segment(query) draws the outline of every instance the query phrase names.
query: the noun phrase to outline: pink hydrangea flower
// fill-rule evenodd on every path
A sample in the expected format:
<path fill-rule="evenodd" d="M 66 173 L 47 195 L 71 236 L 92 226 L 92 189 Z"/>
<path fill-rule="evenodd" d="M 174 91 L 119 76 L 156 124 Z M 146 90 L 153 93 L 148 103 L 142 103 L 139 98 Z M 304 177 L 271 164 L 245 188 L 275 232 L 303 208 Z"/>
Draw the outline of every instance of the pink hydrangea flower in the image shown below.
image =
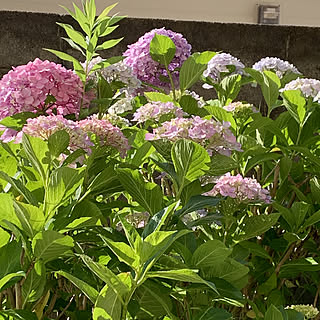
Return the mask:
<path fill-rule="evenodd" d="M 118 127 L 112 125 L 109 121 L 104 119 L 100 120 L 95 114 L 89 118 L 78 122 L 79 125 L 85 132 L 95 134 L 98 139 L 100 140 L 100 144 L 103 145 L 111 146 L 117 149 L 120 153 L 121 157 L 125 157 L 126 153 L 130 148 L 127 138 L 126 138 Z"/>
<path fill-rule="evenodd" d="M 143 36 L 139 38 L 137 42 L 128 46 L 128 48 L 123 55 L 126 56 L 124 63 L 131 67 L 135 76 L 140 80 L 165 89 L 169 89 L 170 88 L 169 84 L 160 80 L 161 76 L 168 76 L 165 67 L 154 61 L 151 57 L 149 51 L 151 42 L 155 34 L 169 36 L 176 46 L 176 51 L 175 56 L 168 68 L 172 73 L 175 85 L 178 86 L 179 82 L 178 80 L 179 72 L 175 69 L 182 66 L 182 63 L 191 55 L 191 46 L 181 34 L 162 28 L 160 29 L 155 29 L 147 33 Z"/>
<path fill-rule="evenodd" d="M 239 174 L 233 177 L 229 172 L 219 178 L 216 182 L 216 184 L 213 189 L 204 195 L 211 196 L 215 196 L 219 195 L 227 197 L 235 198 L 245 202 L 246 201 L 252 202 L 253 201 L 258 201 L 267 203 L 271 203 L 271 198 L 268 190 L 262 188 L 256 179 L 244 177 L 244 178 Z"/>
<path fill-rule="evenodd" d="M 236 138 L 230 130 L 230 123 L 228 122 L 221 123 L 213 120 L 202 119 L 198 116 L 194 116 L 191 118 L 176 118 L 163 123 L 161 127 L 154 129 L 152 134 L 150 133 L 146 134 L 145 139 L 148 140 L 154 140 L 163 139 L 172 141 L 176 141 L 180 139 L 189 139 L 200 144 L 206 148 L 209 153 L 216 152 L 227 155 L 230 155 L 232 150 L 242 151 L 241 146 L 236 140 Z"/>
<path fill-rule="evenodd" d="M 72 70 L 68 70 L 59 64 L 47 61 L 42 61 L 37 58 L 32 62 L 14 68 L 0 80 L 0 119 L 22 112 L 45 112 L 49 114 L 54 110 L 59 114 L 64 115 L 69 114 L 78 113 L 80 108 L 80 104 L 83 92 L 83 86 L 81 80 Z M 53 95 L 56 101 L 45 105 L 48 95 Z"/>
<path fill-rule="evenodd" d="M 70 138 L 70 142 L 69 147 L 71 151 L 81 148 L 89 152 L 91 146 L 94 146 L 85 130 L 82 129 L 77 122 L 70 120 L 65 119 L 62 115 L 50 115 L 48 116 L 40 116 L 36 118 L 31 118 L 27 120 L 27 124 L 23 127 L 22 132 L 28 135 L 41 138 L 41 139 L 46 140 L 54 133 L 61 130 L 65 130 L 69 134 Z M 21 134 L 18 134 L 16 142 L 20 142 Z"/>
<path fill-rule="evenodd" d="M 133 121 L 137 121 L 139 123 L 146 122 L 144 121 L 150 120 L 155 121 L 159 121 L 161 117 L 165 115 L 171 118 L 176 118 L 174 117 L 182 118 L 184 113 L 182 109 L 181 108 L 176 106 L 171 102 L 152 102 L 144 105 L 139 108 L 134 114 Z"/>

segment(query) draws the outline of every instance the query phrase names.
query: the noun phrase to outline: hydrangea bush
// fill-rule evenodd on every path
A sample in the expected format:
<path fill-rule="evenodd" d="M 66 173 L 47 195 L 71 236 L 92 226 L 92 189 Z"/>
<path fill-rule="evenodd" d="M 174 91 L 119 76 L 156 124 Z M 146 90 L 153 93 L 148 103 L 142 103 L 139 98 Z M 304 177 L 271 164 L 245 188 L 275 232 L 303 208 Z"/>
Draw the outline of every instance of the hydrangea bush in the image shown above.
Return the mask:
<path fill-rule="evenodd" d="M 250 68 L 228 53 L 194 52 L 183 35 L 164 28 L 151 30 L 128 48 L 122 57 L 102 58 L 105 50 L 117 44 L 121 39 L 102 40 L 114 30 L 122 17 L 108 14 L 114 4 L 97 16 L 94 0 L 85 0 L 82 10 L 75 5 L 70 14 L 78 23 L 78 29 L 59 23 L 68 36 L 67 42 L 82 55 L 81 61 L 66 53 L 47 49 L 60 58 L 73 63 L 73 71 L 55 63 L 36 59 L 24 66 L 17 66 L 0 80 L 0 123 L 1 127 L 0 166 L 0 319 L 21 319 L 166 320 L 234 319 L 297 320 L 319 318 L 319 231 L 320 221 L 319 80 L 305 78 L 291 63 L 275 58 L 264 58 Z M 247 85 L 256 87 L 264 98 L 260 106 L 239 100 L 238 94 Z M 212 90 L 212 99 L 206 100 L 192 90 L 197 82 Z"/>

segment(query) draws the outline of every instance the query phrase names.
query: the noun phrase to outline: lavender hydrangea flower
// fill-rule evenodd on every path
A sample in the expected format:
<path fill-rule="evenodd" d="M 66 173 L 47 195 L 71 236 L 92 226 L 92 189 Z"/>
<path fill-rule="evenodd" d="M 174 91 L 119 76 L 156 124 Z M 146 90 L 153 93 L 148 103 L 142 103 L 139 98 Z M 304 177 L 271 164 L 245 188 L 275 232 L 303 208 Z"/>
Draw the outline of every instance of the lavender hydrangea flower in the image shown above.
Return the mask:
<path fill-rule="evenodd" d="M 115 81 L 120 81 L 125 85 L 125 89 L 128 95 L 132 95 L 136 94 L 138 90 L 141 86 L 141 81 L 134 75 L 131 67 L 122 61 L 121 61 L 104 68 L 100 69 L 96 72 L 93 72 L 88 78 L 95 81 L 97 76 L 97 72 L 101 73 L 102 75 L 108 83 Z M 90 61 L 88 68 L 88 72 L 97 64 L 106 60 L 98 56 Z"/>
<path fill-rule="evenodd" d="M 216 184 L 213 189 L 204 195 L 211 196 L 215 196 L 219 195 L 227 197 L 235 198 L 243 202 L 250 202 L 255 201 L 264 202 L 268 204 L 272 201 L 268 190 L 262 188 L 256 179 L 250 178 L 244 178 L 239 174 L 233 177 L 229 172 L 216 180 Z"/>
<path fill-rule="evenodd" d="M 287 84 L 286 84 L 284 88 L 279 91 L 282 92 L 289 90 L 300 90 L 303 96 L 306 98 L 312 97 L 314 102 L 315 101 L 319 103 L 320 103 L 320 80 L 304 78 L 303 79 L 299 78 L 297 79 L 292 81 Z"/>
<path fill-rule="evenodd" d="M 147 132 L 145 139 L 148 140 L 152 140 L 165 139 L 173 142 L 182 139 L 188 139 L 200 144 L 205 147 L 210 154 L 214 152 L 230 156 L 232 150 L 242 151 L 241 146 L 236 140 L 235 136 L 232 133 L 229 128 L 231 123 L 227 122 L 222 123 L 211 120 L 202 119 L 198 116 L 194 116 L 191 118 L 176 118 L 163 123 L 161 127 L 154 129 L 152 134 Z"/>
<path fill-rule="evenodd" d="M 206 79 L 208 76 L 212 82 L 216 83 L 220 82 L 222 78 L 221 73 L 238 74 L 242 74 L 244 73 L 243 69 L 245 68 L 244 64 L 237 58 L 233 57 L 231 54 L 227 53 L 218 53 L 220 54 L 216 54 L 208 63 L 207 68 L 203 73 L 203 75 Z M 202 85 L 205 89 L 209 89 L 214 87 L 208 84 L 206 84 Z M 232 66 L 236 69 L 232 72 L 231 73 L 227 66 Z"/>
<path fill-rule="evenodd" d="M 266 70 L 274 71 L 276 74 L 280 79 L 284 77 L 285 75 L 290 73 L 301 74 L 297 68 L 292 64 L 291 64 L 287 61 L 274 57 L 265 57 L 260 60 L 253 65 L 252 68 L 258 71 L 262 72 Z"/>
<path fill-rule="evenodd" d="M 148 120 L 157 121 L 159 121 L 162 116 L 166 116 L 167 120 L 171 118 L 182 118 L 184 113 L 182 109 L 181 108 L 176 106 L 171 102 L 150 102 L 152 103 L 147 103 L 147 104 L 140 107 L 134 114 L 133 121 L 137 121 L 138 123 L 142 123 Z"/>
<path fill-rule="evenodd" d="M 152 30 L 139 38 L 137 42 L 128 46 L 128 48 L 124 53 L 125 58 L 124 63 L 131 67 L 132 67 L 134 75 L 141 81 L 169 90 L 169 84 L 160 80 L 161 76 L 168 76 L 164 66 L 153 60 L 149 52 L 151 42 L 156 33 L 157 34 L 167 36 L 173 41 L 176 47 L 176 52 L 174 57 L 168 68 L 172 74 L 175 85 L 178 87 L 179 72 L 175 70 L 183 65 L 181 64 L 191 55 L 191 46 L 184 37 L 180 34 L 164 28 Z"/>
<path fill-rule="evenodd" d="M 0 119 L 22 112 L 45 112 L 49 114 L 54 110 L 59 114 L 63 115 L 79 113 L 81 100 L 83 93 L 83 88 L 81 80 L 72 70 L 68 70 L 62 66 L 53 62 L 43 61 L 37 58 L 32 62 L 16 67 L 3 77 L 0 82 Z M 46 100 L 49 95 L 54 97 L 55 101 L 46 105 Z"/>

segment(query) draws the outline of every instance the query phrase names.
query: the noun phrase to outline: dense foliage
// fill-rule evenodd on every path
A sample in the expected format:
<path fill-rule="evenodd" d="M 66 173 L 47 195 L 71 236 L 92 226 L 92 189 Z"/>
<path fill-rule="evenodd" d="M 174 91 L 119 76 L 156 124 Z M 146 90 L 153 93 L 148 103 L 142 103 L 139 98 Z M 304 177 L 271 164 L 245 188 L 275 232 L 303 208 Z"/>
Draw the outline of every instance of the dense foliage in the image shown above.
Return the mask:
<path fill-rule="evenodd" d="M 106 39 L 123 17 L 108 15 L 113 6 L 107 8 L 97 17 L 94 0 L 85 0 L 82 10 L 74 4 L 74 12 L 67 10 L 78 23 L 80 32 L 69 25 L 59 23 L 68 36 L 65 40 L 83 55 L 84 63 L 63 52 L 47 49 L 62 59 L 73 63 L 74 71 L 48 61 L 37 60 L 13 69 L 0 80 L 0 110 L 2 131 L 0 151 L 0 319 L 48 320 L 53 319 L 114 319 L 217 320 L 240 319 L 290 320 L 319 319 L 320 263 L 319 249 L 320 195 L 319 123 L 320 111 L 320 81 L 313 79 L 305 79 L 295 66 L 276 58 L 265 58 L 249 68 L 228 53 L 204 52 L 191 54 L 191 46 L 182 35 L 166 29 L 152 30 L 130 46 L 123 57 L 101 58 L 98 52 L 115 46 L 121 39 Z M 236 99 L 243 86 L 256 86 L 265 100 L 259 107 Z M 197 81 L 212 92 L 212 99 L 206 100 L 190 90 Z"/>

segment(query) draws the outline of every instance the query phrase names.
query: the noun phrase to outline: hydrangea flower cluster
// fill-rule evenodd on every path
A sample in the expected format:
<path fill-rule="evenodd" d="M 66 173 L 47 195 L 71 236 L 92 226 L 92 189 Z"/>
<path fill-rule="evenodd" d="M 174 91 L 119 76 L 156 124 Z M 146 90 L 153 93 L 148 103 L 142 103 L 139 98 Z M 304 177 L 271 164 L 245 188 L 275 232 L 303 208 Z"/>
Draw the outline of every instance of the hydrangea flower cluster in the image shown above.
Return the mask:
<path fill-rule="evenodd" d="M 319 311 L 319 310 L 311 305 L 292 305 L 285 308 L 288 309 L 292 309 L 297 311 L 298 312 L 302 313 L 304 315 L 305 319 L 312 319 L 316 317 L 318 315 Z"/>
<path fill-rule="evenodd" d="M 237 58 L 233 57 L 231 54 L 227 53 L 218 53 L 220 54 L 216 54 L 208 63 L 207 68 L 203 73 L 204 78 L 208 78 L 215 83 L 221 82 L 222 78 L 221 73 L 236 74 L 242 74 L 244 73 L 243 69 L 245 68 L 244 64 Z M 203 86 L 205 89 L 209 89 L 213 87 L 212 86 L 208 84 L 204 84 Z M 228 68 L 228 66 L 232 66 L 236 69 L 235 70 L 231 72 Z"/>
<path fill-rule="evenodd" d="M 99 69 L 98 71 L 104 77 L 106 81 L 110 83 L 114 81 L 118 81 L 122 82 L 126 86 L 126 90 L 129 95 L 134 95 L 141 86 L 141 81 L 134 75 L 131 67 L 122 61 L 111 65 L 105 68 Z M 106 60 L 98 56 L 90 61 L 88 68 L 88 72 L 97 64 Z M 97 72 L 93 72 L 89 77 L 89 79 L 96 80 Z"/>
<path fill-rule="evenodd" d="M 47 61 L 43 61 L 37 58 L 32 62 L 16 67 L 3 77 L 0 82 L 0 119 L 22 112 L 45 112 L 49 114 L 54 110 L 59 114 L 64 115 L 69 114 L 78 113 L 80 109 L 80 104 L 83 93 L 83 86 L 81 80 L 72 70 L 68 70 L 59 64 Z M 46 105 L 46 100 L 49 95 L 54 97 L 55 101 Z"/>
<path fill-rule="evenodd" d="M 108 110 L 108 113 L 112 115 L 115 115 L 122 114 L 133 109 L 132 102 L 132 97 L 130 96 L 122 98 L 121 98 L 112 105 L 111 106 Z"/>
<path fill-rule="evenodd" d="M 131 125 L 130 121 L 127 119 L 117 115 L 118 114 L 113 114 L 107 113 L 109 114 L 104 115 L 102 119 L 109 121 L 109 122 L 115 126 L 120 127 L 118 128 L 129 127 Z"/>
<path fill-rule="evenodd" d="M 110 146 L 114 147 L 116 149 L 120 152 L 120 156 L 123 157 L 127 154 L 126 153 L 130 148 L 127 138 L 126 138 L 118 127 L 114 126 L 108 121 L 103 119 L 101 121 L 95 114 L 89 118 L 82 120 L 78 122 L 79 127 L 87 133 L 93 134 L 98 138 L 101 145 Z"/>
<path fill-rule="evenodd" d="M 297 79 L 292 81 L 287 84 L 286 84 L 284 88 L 279 91 L 283 92 L 289 90 L 300 90 L 303 96 L 306 98 L 312 97 L 314 102 L 315 101 L 319 103 L 320 103 L 320 80 L 304 78 L 303 79 L 299 78 Z"/>
<path fill-rule="evenodd" d="M 226 111 L 232 112 L 235 118 L 246 121 L 252 113 L 257 113 L 258 111 L 252 104 L 240 102 L 233 102 L 228 105 L 223 107 Z"/>
<path fill-rule="evenodd" d="M 176 106 L 171 102 L 152 102 L 144 105 L 139 108 L 134 114 L 133 121 L 137 121 L 139 123 L 146 122 L 144 121 L 150 120 L 155 121 L 159 121 L 162 116 L 166 116 L 168 121 L 171 118 L 182 118 L 184 113 L 182 109 L 181 108 Z"/>
<path fill-rule="evenodd" d="M 21 133 L 25 133 L 31 136 L 38 137 L 44 140 L 48 140 L 49 137 L 56 132 L 61 130 L 65 130 L 69 134 L 70 138 L 70 142 L 69 147 L 71 151 L 81 148 L 89 152 L 89 148 L 94 145 L 93 144 L 87 134 L 83 129 L 79 127 L 78 123 L 74 121 L 65 119 L 62 115 L 51 115 L 47 116 L 40 116 L 36 118 L 30 118 L 27 120 L 27 124 L 23 127 L 22 132 L 17 135 L 16 142 L 20 142 Z"/>
<path fill-rule="evenodd" d="M 268 190 L 262 188 L 256 179 L 244 177 L 244 178 L 239 174 L 233 177 L 230 173 L 226 173 L 226 174 L 217 179 L 216 184 L 213 189 L 204 195 L 211 196 L 215 196 L 219 195 L 228 197 L 235 198 L 241 201 L 246 202 L 258 201 L 267 203 L 271 203 L 271 198 Z"/>
<path fill-rule="evenodd" d="M 204 146 L 209 153 L 216 152 L 221 154 L 230 155 L 232 150 L 242 151 L 241 149 L 241 145 L 237 142 L 235 137 L 229 129 L 231 123 L 227 122 L 222 123 L 211 120 L 206 120 L 198 116 L 194 116 L 191 118 L 176 118 L 163 123 L 161 127 L 154 129 L 152 134 L 148 132 L 145 137 L 146 140 L 151 140 L 166 139 L 174 142 L 180 139 L 189 139 Z"/>
<path fill-rule="evenodd" d="M 255 63 L 252 67 L 254 69 L 261 72 L 268 70 L 275 72 L 277 76 L 281 79 L 285 75 L 290 73 L 301 74 L 297 68 L 292 64 L 291 64 L 287 61 L 282 60 L 278 58 L 272 57 L 266 57 L 264 58 L 263 58 L 259 61 Z"/>
<path fill-rule="evenodd" d="M 169 89 L 169 84 L 160 80 L 161 76 L 168 76 L 164 67 L 152 59 L 149 51 L 151 42 L 155 34 L 169 36 L 176 46 L 176 52 L 174 57 L 168 68 L 172 74 L 175 85 L 178 86 L 178 71 L 173 71 L 177 68 L 181 67 L 183 62 L 191 55 L 191 46 L 183 36 L 179 33 L 174 32 L 170 30 L 163 28 L 160 29 L 154 29 L 139 38 L 137 42 L 128 46 L 128 49 L 122 54 L 126 56 L 124 63 L 131 67 L 132 67 L 134 75 L 140 80 L 165 89 Z"/>

